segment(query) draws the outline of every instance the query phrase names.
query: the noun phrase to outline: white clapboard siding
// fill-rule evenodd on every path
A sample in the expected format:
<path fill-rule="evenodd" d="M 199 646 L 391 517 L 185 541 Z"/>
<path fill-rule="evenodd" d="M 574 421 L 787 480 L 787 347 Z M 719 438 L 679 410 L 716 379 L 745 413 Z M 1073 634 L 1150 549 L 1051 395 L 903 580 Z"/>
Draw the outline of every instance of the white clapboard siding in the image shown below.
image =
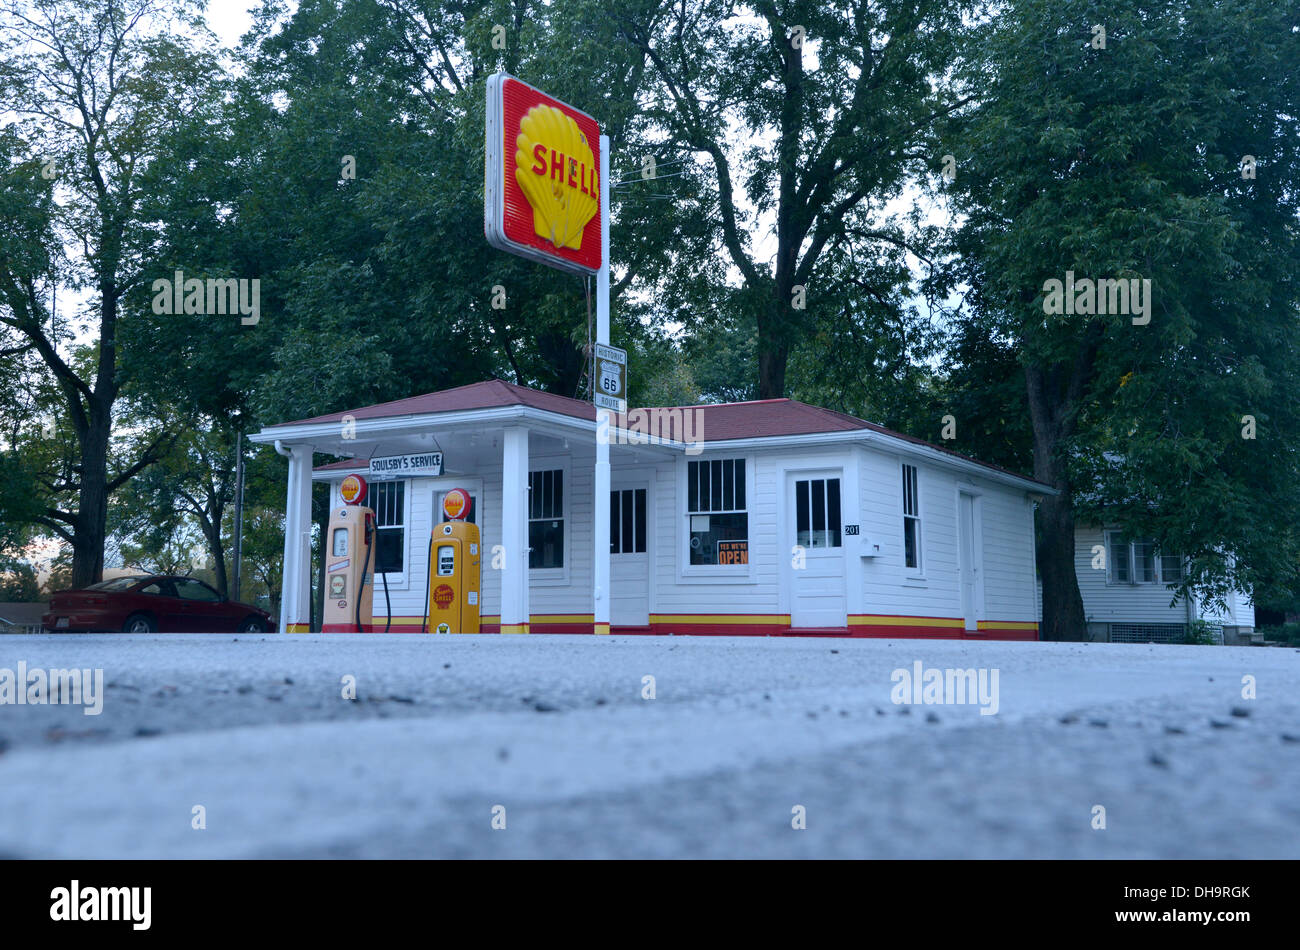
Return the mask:
<path fill-rule="evenodd" d="M 1034 580 L 1032 508 L 1025 491 L 877 447 L 839 443 L 783 449 L 710 450 L 700 455 L 617 460 L 610 473 L 644 476 L 648 481 L 647 603 L 652 614 L 790 614 L 788 566 L 793 541 L 785 494 L 789 472 L 841 470 L 843 522 L 859 524 L 862 545 L 879 545 L 877 557 L 858 557 L 845 539 L 844 571 L 861 589 L 845 592 L 846 613 L 955 618 L 961 616 L 956 514 L 959 486 L 976 493 L 980 512 L 984 595 L 980 620 L 1029 622 L 1040 618 Z M 698 575 L 684 569 L 688 516 L 682 489 L 688 461 L 736 457 L 746 458 L 751 569 L 723 577 Z M 501 466 L 497 459 L 476 466 L 473 476 L 438 480 L 417 478 L 407 481 L 407 554 L 405 578 L 390 587 L 393 616 L 419 617 L 425 609 L 428 540 L 439 514 L 434 509 L 435 490 L 446 490 L 450 480 L 477 493 L 482 547 L 482 614 L 500 614 L 501 571 L 493 567 L 494 547 L 501 545 Z M 549 575 L 530 572 L 530 615 L 588 615 L 592 613 L 593 474 L 590 460 L 560 455 L 530 457 L 529 470 L 564 469 L 565 570 Z M 922 570 L 918 573 L 904 567 L 901 463 L 917 465 L 922 529 Z M 379 586 L 373 603 L 382 624 L 383 590 Z M 333 504 L 341 504 L 336 479 L 331 484 Z M 857 499 L 848 497 L 856 473 Z"/>

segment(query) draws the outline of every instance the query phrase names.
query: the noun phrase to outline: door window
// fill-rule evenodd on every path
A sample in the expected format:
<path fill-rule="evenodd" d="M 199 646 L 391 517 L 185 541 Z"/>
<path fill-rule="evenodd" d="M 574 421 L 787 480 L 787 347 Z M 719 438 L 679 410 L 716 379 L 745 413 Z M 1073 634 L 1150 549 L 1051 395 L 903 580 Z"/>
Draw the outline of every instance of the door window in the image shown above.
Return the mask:
<path fill-rule="evenodd" d="M 622 554 L 645 553 L 647 522 L 646 511 L 647 489 L 626 489 L 610 491 L 610 550 L 612 554 Z"/>
<path fill-rule="evenodd" d="M 841 512 L 840 479 L 835 478 L 799 480 L 795 481 L 795 510 L 796 544 L 808 549 L 837 548 L 841 546 Z"/>

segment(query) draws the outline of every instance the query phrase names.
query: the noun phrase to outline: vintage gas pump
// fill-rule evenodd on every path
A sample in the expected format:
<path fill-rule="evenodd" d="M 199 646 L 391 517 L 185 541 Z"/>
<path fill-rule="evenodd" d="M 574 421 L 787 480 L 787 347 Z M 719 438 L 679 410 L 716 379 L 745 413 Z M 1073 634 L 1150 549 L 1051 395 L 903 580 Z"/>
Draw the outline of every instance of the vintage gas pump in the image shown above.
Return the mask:
<path fill-rule="evenodd" d="M 372 586 L 366 582 L 373 560 L 375 520 L 373 510 L 362 505 L 366 498 L 367 484 L 359 475 L 348 475 L 339 488 L 345 504 L 332 511 L 325 541 L 326 585 L 321 632 L 361 632 L 372 620 Z"/>
<path fill-rule="evenodd" d="M 462 489 L 453 489 L 443 500 L 443 513 L 447 520 L 433 527 L 430 544 L 429 581 L 426 597 L 424 632 L 436 633 L 478 633 L 480 628 L 480 542 L 478 526 L 465 520 L 470 513 L 471 497 Z"/>

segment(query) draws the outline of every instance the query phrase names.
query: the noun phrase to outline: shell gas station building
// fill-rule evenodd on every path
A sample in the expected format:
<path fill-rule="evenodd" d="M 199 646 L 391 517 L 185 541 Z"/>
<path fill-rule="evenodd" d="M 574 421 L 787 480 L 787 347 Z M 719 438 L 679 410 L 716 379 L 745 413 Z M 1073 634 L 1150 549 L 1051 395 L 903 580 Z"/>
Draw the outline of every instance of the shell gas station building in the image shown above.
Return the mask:
<path fill-rule="evenodd" d="M 362 617 L 361 630 L 435 631 L 441 609 L 430 594 L 430 542 L 449 519 L 443 503 L 454 488 L 465 491 L 482 548 L 478 597 L 480 632 L 540 633 L 813 634 L 1010 639 L 1037 639 L 1033 505 L 1050 487 L 847 415 L 786 399 L 630 412 L 599 440 L 596 408 L 585 402 L 496 380 L 269 427 L 252 438 L 289 456 L 284 588 L 279 630 L 308 630 L 312 482 L 329 484 L 332 510 L 344 507 L 341 485 L 354 472 L 368 478 L 367 507 L 375 513 L 371 617 Z M 608 565 L 608 628 L 598 628 L 596 571 L 603 552 Z M 594 468 L 599 442 L 610 451 L 609 485 L 598 513 Z M 354 460 L 312 467 L 316 452 L 354 456 Z M 608 542 L 598 547 L 595 529 L 600 512 L 607 517 Z"/>
<path fill-rule="evenodd" d="M 609 345 L 609 143 L 592 117 L 504 73 L 489 79 L 485 151 L 485 236 L 493 248 L 595 280 L 596 316 L 591 403 L 495 380 L 265 427 L 249 438 L 289 458 L 280 631 L 310 630 L 312 482 L 329 484 L 331 520 L 320 547 L 324 563 L 323 631 L 825 635 L 1036 639 L 1034 500 L 1054 491 L 1049 486 L 847 415 L 786 399 L 627 411 L 626 353 Z M 316 467 L 317 452 L 346 459 Z"/>

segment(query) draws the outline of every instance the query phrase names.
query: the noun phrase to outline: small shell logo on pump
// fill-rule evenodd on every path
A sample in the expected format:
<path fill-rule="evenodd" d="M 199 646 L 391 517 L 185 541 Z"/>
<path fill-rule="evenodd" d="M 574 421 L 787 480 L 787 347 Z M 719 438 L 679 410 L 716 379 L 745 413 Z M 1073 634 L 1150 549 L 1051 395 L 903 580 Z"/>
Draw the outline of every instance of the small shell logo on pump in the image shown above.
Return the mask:
<path fill-rule="evenodd" d="M 584 228 L 599 210 L 598 173 L 590 143 L 573 118 L 554 106 L 536 105 L 523 116 L 516 141 L 515 178 L 533 210 L 535 234 L 559 247 L 580 250 Z"/>

